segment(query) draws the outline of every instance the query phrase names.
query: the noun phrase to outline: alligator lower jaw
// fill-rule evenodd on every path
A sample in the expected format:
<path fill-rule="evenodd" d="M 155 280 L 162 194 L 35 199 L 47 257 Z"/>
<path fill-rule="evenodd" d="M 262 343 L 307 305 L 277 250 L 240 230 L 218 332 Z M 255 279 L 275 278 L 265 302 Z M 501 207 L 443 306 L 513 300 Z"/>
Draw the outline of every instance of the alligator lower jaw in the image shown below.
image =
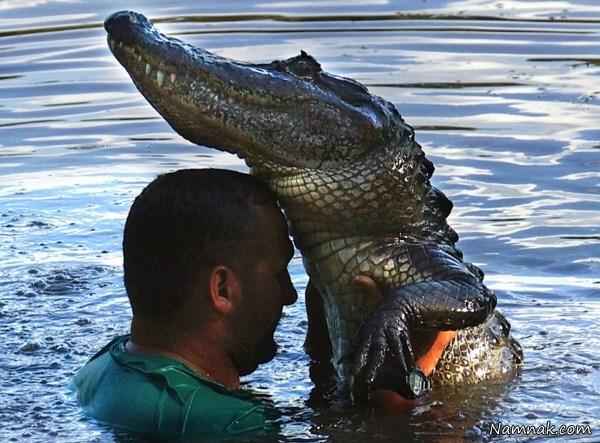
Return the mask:
<path fill-rule="evenodd" d="M 242 146 L 247 143 L 242 134 L 236 134 L 220 125 L 217 119 L 209 117 L 208 109 L 203 109 L 187 95 L 189 90 L 193 90 L 187 70 L 179 71 L 175 65 L 168 65 L 149 56 L 141 49 L 134 44 L 127 44 L 112 38 L 109 34 L 108 43 L 113 54 L 125 68 L 131 77 L 138 90 L 145 96 L 150 103 L 181 136 L 195 143 L 207 145 L 236 155 L 241 159 L 245 160 L 248 167 L 252 167 L 253 163 L 248 157 L 248 150 Z M 197 128 L 201 128 L 202 134 L 198 137 Z"/>
<path fill-rule="evenodd" d="M 177 77 L 177 73 L 174 67 L 160 67 L 153 65 L 151 60 L 144 58 L 141 50 L 132 45 L 128 45 L 109 36 L 108 43 L 111 50 L 114 55 L 125 67 L 128 71 L 138 75 L 134 76 L 137 79 L 143 78 L 143 75 L 147 77 L 147 82 L 155 82 L 155 87 L 162 88 L 164 85 L 167 89 L 176 83 Z"/>

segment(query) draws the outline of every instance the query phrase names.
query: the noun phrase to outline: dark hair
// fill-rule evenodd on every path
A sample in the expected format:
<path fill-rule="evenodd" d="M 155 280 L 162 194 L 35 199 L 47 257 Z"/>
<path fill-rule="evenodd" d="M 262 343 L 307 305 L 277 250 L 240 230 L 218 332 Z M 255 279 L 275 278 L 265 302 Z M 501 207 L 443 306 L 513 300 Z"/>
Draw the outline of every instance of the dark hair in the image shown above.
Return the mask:
<path fill-rule="evenodd" d="M 148 185 L 135 200 L 131 208 L 125 225 L 123 243 L 124 267 L 124 282 L 134 315 L 158 319 L 172 319 L 187 298 L 194 294 L 200 284 L 201 270 L 219 264 L 234 266 L 246 240 L 251 240 L 257 224 L 257 206 L 276 205 L 275 197 L 267 187 L 252 176 L 232 171 L 215 169 L 189 169 L 161 175 Z"/>

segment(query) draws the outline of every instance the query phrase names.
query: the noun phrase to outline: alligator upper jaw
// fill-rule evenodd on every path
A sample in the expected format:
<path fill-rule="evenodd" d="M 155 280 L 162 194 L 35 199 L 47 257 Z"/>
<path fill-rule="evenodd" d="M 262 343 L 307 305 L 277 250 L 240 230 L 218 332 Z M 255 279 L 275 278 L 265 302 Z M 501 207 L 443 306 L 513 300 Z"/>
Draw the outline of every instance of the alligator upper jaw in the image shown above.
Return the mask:
<path fill-rule="evenodd" d="M 330 164 L 335 165 L 356 159 L 396 138 L 398 130 L 408 130 L 394 107 L 380 98 L 369 94 L 365 87 L 356 82 L 322 72 L 316 60 L 306 54 L 268 64 L 249 64 L 226 59 L 162 34 L 142 15 L 131 11 L 122 11 L 112 15 L 105 22 L 110 48 L 117 59 L 125 68 L 142 94 L 179 134 L 194 143 L 238 153 L 243 157 L 288 166 L 312 168 Z"/>
<path fill-rule="evenodd" d="M 209 80 L 210 76 L 201 69 L 196 69 L 196 65 L 213 63 L 219 58 L 201 49 L 194 48 L 178 40 L 161 34 L 144 15 L 131 11 L 120 11 L 107 18 L 104 25 L 107 32 L 107 40 L 112 53 L 126 70 L 138 89 L 147 100 L 178 133 L 190 141 L 243 155 L 245 151 L 236 149 L 249 143 L 243 139 L 243 134 L 236 134 L 231 131 L 224 131 L 215 119 L 210 117 L 209 111 L 214 104 L 215 98 L 199 79 Z M 206 92 L 196 101 L 195 99 L 202 91 Z"/>

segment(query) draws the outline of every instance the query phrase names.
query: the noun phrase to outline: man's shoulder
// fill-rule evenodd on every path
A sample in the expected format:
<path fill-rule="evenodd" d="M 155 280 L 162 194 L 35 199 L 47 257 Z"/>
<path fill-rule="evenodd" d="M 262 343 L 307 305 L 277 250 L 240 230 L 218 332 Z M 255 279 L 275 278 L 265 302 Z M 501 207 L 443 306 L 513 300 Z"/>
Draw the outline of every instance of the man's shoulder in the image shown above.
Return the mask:
<path fill-rule="evenodd" d="M 229 391 L 217 383 L 204 379 L 182 363 L 167 357 L 132 353 L 125 351 L 126 335 L 112 341 L 91 359 L 79 372 L 74 379 L 79 401 L 88 414 L 100 421 L 135 432 L 161 434 L 167 436 L 229 435 L 263 430 L 265 426 L 265 411 L 263 406 L 243 394 Z"/>
<path fill-rule="evenodd" d="M 225 395 L 214 391 L 198 390 L 190 398 L 188 405 L 189 409 L 187 420 L 183 423 L 182 434 L 188 436 L 198 435 L 204 433 L 234 435 L 267 430 L 268 425 L 264 406 L 253 401 L 245 399 L 239 394 L 231 393 Z"/>

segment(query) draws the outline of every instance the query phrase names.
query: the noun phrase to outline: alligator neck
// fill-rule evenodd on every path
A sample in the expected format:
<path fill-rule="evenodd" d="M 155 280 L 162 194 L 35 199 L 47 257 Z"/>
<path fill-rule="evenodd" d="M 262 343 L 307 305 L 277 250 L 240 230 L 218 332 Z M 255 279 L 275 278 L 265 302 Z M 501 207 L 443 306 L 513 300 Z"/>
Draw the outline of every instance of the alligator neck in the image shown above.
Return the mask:
<path fill-rule="evenodd" d="M 273 168 L 260 162 L 260 168 L 253 168 L 253 173 L 267 182 L 279 198 L 282 206 L 291 222 L 295 240 L 300 249 L 305 250 L 319 243 L 346 237 L 394 236 L 398 237 L 405 236 L 419 237 L 419 228 L 422 224 L 426 197 L 431 188 L 426 160 L 418 144 L 410 141 L 411 145 L 378 151 L 362 160 L 327 169 Z"/>

